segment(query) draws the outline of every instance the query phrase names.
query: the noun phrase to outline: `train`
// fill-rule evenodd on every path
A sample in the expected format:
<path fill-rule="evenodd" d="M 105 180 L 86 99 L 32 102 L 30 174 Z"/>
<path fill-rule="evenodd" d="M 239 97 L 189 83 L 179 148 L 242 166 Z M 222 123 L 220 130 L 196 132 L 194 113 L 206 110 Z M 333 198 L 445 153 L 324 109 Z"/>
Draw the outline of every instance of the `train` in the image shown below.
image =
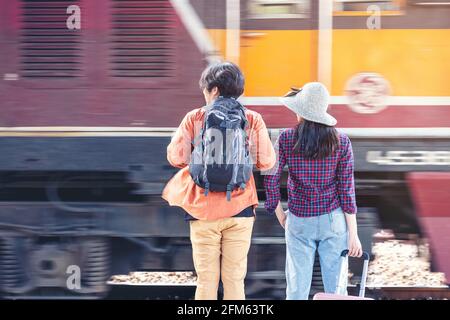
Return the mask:
<path fill-rule="evenodd" d="M 123 0 L 0 0 L 0 294 L 8 298 L 103 298 L 109 291 L 108 280 L 112 275 L 136 270 L 181 271 L 193 270 L 188 226 L 183 219 L 183 209 L 168 206 L 161 197 L 162 189 L 176 171 L 166 160 L 166 146 L 185 113 L 204 104 L 197 80 L 205 66 L 219 60 L 233 61 L 241 67 L 247 79 L 244 94 L 240 99 L 246 107 L 261 113 L 274 140 L 281 129 L 295 125 L 295 116 L 281 105 L 278 98 L 293 86 L 300 87 L 308 81 L 321 81 L 331 92 L 330 112 L 338 121 L 338 128 L 350 136 L 354 149 L 358 218 L 363 246 L 370 251 L 373 233 L 379 228 L 391 229 L 398 235 L 414 234 L 430 239 L 433 268 L 450 278 L 450 212 L 449 208 L 450 176 L 450 2 L 421 0 Z M 260 201 L 248 262 L 247 293 L 249 297 L 284 298 L 284 231 L 264 210 L 263 175 L 254 171 Z M 320 266 L 316 266 L 313 281 L 313 288 L 320 288 Z M 281 187 L 286 202 L 286 172 Z"/>

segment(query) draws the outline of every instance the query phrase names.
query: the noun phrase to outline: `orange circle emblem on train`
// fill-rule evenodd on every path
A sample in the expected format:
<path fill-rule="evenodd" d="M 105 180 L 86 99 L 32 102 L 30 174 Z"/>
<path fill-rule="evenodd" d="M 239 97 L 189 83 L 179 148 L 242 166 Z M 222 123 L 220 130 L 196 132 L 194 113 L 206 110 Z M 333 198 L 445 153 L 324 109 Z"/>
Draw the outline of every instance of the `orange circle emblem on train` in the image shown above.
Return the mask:
<path fill-rule="evenodd" d="M 375 73 L 359 73 L 349 79 L 346 85 L 345 93 L 348 99 L 348 105 L 353 112 L 370 114 L 377 113 L 388 107 L 387 101 L 391 92 L 389 82 L 379 74 Z"/>

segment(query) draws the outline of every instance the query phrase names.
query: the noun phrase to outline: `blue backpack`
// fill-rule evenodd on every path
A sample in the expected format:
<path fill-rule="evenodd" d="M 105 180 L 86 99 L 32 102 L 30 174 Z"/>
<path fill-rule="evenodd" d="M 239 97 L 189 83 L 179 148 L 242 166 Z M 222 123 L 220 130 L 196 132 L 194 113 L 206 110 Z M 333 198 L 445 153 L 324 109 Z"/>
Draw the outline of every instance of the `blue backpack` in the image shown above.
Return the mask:
<path fill-rule="evenodd" d="M 240 188 L 245 189 L 247 183 L 251 176 L 253 167 L 250 155 L 246 130 L 248 123 L 245 113 L 245 107 L 234 98 L 229 98 L 219 97 L 207 109 L 199 137 L 194 140 L 194 149 L 192 152 L 189 167 L 189 171 L 192 178 L 197 185 L 205 189 L 204 193 L 206 197 L 209 191 L 226 192 L 227 200 L 230 201 L 231 197 L 231 191 Z"/>

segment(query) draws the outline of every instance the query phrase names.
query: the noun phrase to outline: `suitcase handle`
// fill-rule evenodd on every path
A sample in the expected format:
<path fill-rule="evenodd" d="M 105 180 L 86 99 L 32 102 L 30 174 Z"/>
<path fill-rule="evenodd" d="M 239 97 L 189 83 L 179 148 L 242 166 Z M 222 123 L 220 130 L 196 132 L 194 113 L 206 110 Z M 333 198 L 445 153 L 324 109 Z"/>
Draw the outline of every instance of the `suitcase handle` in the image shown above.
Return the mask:
<path fill-rule="evenodd" d="M 365 251 L 364 250 L 361 258 L 365 259 L 363 260 L 368 260 L 370 259 L 370 255 Z M 348 255 L 349 251 L 350 250 L 346 249 L 341 252 L 341 257 L 346 257 Z"/>
<path fill-rule="evenodd" d="M 348 269 L 343 267 L 345 263 L 348 259 L 348 254 L 350 250 L 346 249 L 341 252 L 341 260 L 339 272 L 338 283 L 336 290 L 336 294 L 345 294 L 347 287 L 344 288 L 343 281 L 348 275 L 348 273 L 344 275 L 343 271 Z M 364 260 L 363 268 L 360 285 L 359 297 L 364 297 L 365 295 L 366 280 L 367 278 L 370 255 L 365 251 L 363 251 L 362 257 Z"/>

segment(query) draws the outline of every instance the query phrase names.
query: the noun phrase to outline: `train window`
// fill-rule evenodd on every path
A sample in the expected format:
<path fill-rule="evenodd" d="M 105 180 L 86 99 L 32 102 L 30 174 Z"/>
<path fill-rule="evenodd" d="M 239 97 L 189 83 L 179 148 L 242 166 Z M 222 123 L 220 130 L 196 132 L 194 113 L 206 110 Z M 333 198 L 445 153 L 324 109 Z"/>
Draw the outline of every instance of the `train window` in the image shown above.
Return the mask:
<path fill-rule="evenodd" d="M 175 22 L 174 13 L 167 1 L 161 1 L 143 0 L 139 1 L 117 0 L 112 1 L 112 26 L 111 51 L 112 64 L 111 75 L 116 78 L 155 79 L 169 78 L 174 76 L 175 72 L 174 68 L 176 51 L 175 32 Z"/>
<path fill-rule="evenodd" d="M 382 14 L 400 14 L 402 9 L 403 9 L 406 1 L 404 0 L 334 0 L 334 15 L 368 15 L 367 10 L 369 7 L 374 5 L 378 7 Z"/>
<path fill-rule="evenodd" d="M 66 23 L 68 18 L 67 12 L 69 3 L 63 0 L 57 0 L 50 2 L 39 0 L 34 1 L 26 0 L 21 0 L 21 9 L 21 77 L 28 79 L 46 79 L 46 81 L 53 79 L 59 80 L 80 78 L 83 76 L 82 63 L 82 39 L 81 30 L 77 29 L 73 30 L 69 30 Z M 79 1 L 71 1 L 71 5 L 80 5 Z"/>
<path fill-rule="evenodd" d="M 306 18 L 309 16 L 310 6 L 310 0 L 250 0 L 249 3 L 249 18 L 254 19 L 264 19 L 297 18 Z"/>

